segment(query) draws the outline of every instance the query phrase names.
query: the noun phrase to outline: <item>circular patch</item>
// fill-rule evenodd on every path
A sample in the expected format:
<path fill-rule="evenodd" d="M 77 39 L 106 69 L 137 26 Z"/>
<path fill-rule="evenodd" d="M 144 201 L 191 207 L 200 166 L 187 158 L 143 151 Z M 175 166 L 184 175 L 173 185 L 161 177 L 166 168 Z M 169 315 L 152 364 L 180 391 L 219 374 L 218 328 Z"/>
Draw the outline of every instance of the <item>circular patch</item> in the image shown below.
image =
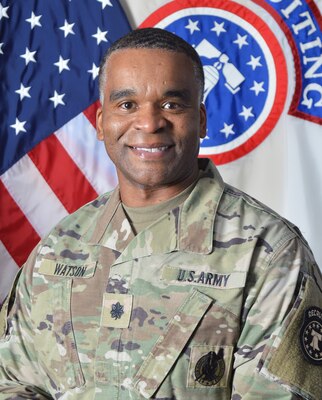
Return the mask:
<path fill-rule="evenodd" d="M 202 385 L 207 386 L 213 386 L 217 384 L 222 378 L 224 374 L 225 370 L 225 363 L 223 357 L 222 351 L 217 354 L 213 350 L 207 354 L 201 357 L 196 364 L 195 371 L 195 377 L 196 381 Z"/>
<path fill-rule="evenodd" d="M 198 53 L 202 61 L 205 75 L 205 87 L 204 100 L 207 110 L 207 136 L 201 141 L 200 157 L 209 157 L 218 165 L 230 162 L 247 154 L 260 144 L 271 132 L 280 117 L 285 105 L 287 89 L 287 71 L 285 58 L 281 47 L 275 35 L 261 15 L 256 14 L 245 6 L 231 1 L 209 0 L 185 0 L 178 2 L 174 1 L 167 4 L 148 17 L 139 27 L 155 26 L 174 32 L 192 45 Z"/>
<path fill-rule="evenodd" d="M 300 342 L 303 353 L 307 361 L 315 365 L 322 365 L 322 310 L 318 307 L 310 307 L 305 310 L 305 313 L 303 323 L 300 334 Z"/>

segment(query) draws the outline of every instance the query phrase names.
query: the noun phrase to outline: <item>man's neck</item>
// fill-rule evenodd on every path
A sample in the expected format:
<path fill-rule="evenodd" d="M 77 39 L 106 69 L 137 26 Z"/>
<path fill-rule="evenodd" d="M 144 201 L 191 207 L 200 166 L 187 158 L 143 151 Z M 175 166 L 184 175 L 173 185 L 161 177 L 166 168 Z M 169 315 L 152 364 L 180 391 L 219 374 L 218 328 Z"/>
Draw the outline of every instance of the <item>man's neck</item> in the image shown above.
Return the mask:
<path fill-rule="evenodd" d="M 197 173 L 190 176 L 186 179 L 178 183 L 173 184 L 165 185 L 161 187 L 149 187 L 133 186 L 125 185 L 125 188 L 120 181 L 120 194 L 122 203 L 129 207 L 143 207 L 155 205 L 159 204 L 168 200 L 176 196 L 183 191 L 198 179 L 198 170 Z"/>

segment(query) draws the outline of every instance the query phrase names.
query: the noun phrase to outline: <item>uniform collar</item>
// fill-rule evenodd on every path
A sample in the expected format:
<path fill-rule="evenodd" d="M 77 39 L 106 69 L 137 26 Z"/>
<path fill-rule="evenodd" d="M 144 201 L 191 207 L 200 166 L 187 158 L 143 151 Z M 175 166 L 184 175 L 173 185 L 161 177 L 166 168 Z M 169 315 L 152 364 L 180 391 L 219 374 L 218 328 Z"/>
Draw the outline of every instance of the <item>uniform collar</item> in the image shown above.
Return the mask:
<path fill-rule="evenodd" d="M 134 236 L 122 207 L 120 207 L 121 200 L 118 186 L 112 193 L 102 211 L 89 242 L 107 247 L 121 254 L 117 263 L 130 259 L 139 258 L 153 254 L 165 254 L 177 250 L 202 254 L 209 254 L 213 248 L 213 229 L 216 212 L 224 189 L 224 183 L 218 171 L 211 161 L 207 159 L 199 159 L 200 175 L 199 179 L 191 194 L 183 204 L 165 215 L 145 230 Z"/>

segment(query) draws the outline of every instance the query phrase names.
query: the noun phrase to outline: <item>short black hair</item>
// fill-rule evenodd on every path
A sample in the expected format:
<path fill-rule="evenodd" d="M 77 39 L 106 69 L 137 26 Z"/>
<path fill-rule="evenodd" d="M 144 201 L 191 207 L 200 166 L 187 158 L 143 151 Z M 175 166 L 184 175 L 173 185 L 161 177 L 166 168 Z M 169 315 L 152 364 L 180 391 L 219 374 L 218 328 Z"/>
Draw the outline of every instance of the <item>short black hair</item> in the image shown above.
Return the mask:
<path fill-rule="evenodd" d="M 106 81 L 105 68 L 107 61 L 112 53 L 124 49 L 139 49 L 143 48 L 150 49 L 160 49 L 185 54 L 192 61 L 196 77 L 198 81 L 200 90 L 200 98 L 203 99 L 204 85 L 204 73 L 202 63 L 196 50 L 187 42 L 180 37 L 168 31 L 158 28 L 141 28 L 132 31 L 119 39 L 112 44 L 106 52 L 101 61 L 99 71 L 99 85 L 100 97 L 102 101 Z"/>

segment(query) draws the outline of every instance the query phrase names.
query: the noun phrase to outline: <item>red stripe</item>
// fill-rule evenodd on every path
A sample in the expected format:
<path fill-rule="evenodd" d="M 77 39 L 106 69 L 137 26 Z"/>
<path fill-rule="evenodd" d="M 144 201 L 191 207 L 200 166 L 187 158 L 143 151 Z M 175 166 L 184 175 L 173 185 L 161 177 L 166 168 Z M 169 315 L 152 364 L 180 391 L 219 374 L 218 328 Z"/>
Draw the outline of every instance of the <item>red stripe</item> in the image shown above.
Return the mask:
<path fill-rule="evenodd" d="M 55 194 L 70 214 L 86 203 L 96 198 L 98 195 L 92 186 L 59 141 L 53 134 L 40 143 L 32 150 L 28 154 Z"/>
<path fill-rule="evenodd" d="M 26 260 L 32 250 L 40 240 L 40 238 L 15 201 L 7 190 L 2 181 L 0 181 L 0 218 L 1 222 L 0 227 L 0 239 L 18 266 L 21 266 Z M 1 266 L 2 269 L 5 266 Z"/>
<path fill-rule="evenodd" d="M 96 130 L 96 113 L 98 108 L 101 107 L 100 101 L 98 99 L 96 102 L 91 105 L 86 109 L 83 112 L 84 114 Z"/>

